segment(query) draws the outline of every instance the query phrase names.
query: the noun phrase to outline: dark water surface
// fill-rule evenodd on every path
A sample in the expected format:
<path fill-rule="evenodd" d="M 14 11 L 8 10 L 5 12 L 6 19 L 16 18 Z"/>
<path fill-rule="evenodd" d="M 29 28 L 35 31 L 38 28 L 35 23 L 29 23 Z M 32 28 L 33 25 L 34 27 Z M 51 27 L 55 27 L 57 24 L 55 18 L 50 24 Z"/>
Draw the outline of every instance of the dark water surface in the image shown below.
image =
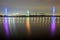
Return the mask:
<path fill-rule="evenodd" d="M 2 38 L 7 39 L 59 39 L 60 35 L 60 17 L 0 17 L 0 38 L 1 38 L 4 39 Z"/>

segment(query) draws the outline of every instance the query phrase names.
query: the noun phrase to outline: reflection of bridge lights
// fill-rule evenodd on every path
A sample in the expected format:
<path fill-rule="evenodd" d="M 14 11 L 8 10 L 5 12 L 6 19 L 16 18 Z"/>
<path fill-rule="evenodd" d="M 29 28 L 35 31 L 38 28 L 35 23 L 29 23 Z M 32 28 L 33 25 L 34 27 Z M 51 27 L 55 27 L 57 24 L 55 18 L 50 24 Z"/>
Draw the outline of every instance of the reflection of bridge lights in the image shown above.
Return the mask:
<path fill-rule="evenodd" d="M 4 19 L 4 23 L 6 34 L 8 37 L 9 33 L 9 29 L 8 18 L 6 16 Z"/>
<path fill-rule="evenodd" d="M 16 30 L 15 25 L 15 18 L 12 18 L 12 22 L 14 30 Z"/>
<path fill-rule="evenodd" d="M 10 16 L 8 21 L 9 23 L 10 30 L 12 33 L 12 30 L 15 30 L 15 18 L 12 17 L 11 19 Z"/>
<path fill-rule="evenodd" d="M 51 29 L 52 33 L 52 38 L 54 36 L 56 27 L 56 18 L 54 17 L 52 17 Z"/>
<path fill-rule="evenodd" d="M 30 24 L 29 16 L 26 20 L 26 25 L 29 37 L 31 35 Z"/>

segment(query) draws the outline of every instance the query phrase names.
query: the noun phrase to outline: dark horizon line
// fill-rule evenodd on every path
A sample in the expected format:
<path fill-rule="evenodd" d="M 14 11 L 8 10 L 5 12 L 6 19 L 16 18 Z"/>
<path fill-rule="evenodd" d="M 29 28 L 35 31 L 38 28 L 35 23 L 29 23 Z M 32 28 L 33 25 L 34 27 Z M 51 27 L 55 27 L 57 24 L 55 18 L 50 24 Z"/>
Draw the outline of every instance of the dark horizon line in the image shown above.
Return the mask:
<path fill-rule="evenodd" d="M 0 17 L 60 17 L 60 15 L 53 15 L 55 16 L 51 15 L 28 15 L 30 16 L 26 15 L 20 15 L 12 16 L 4 15 L 0 15 Z"/>

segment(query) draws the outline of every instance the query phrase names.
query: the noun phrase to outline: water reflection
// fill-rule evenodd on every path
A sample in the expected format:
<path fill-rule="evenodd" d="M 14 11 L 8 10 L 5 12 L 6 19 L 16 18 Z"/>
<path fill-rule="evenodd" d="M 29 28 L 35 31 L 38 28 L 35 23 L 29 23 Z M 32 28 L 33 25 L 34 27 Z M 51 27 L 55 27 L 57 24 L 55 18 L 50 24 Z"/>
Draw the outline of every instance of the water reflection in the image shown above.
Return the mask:
<path fill-rule="evenodd" d="M 59 17 L 24 17 L 22 18 L 22 17 L 6 17 L 3 19 L 4 21 L 5 32 L 5 31 L 7 36 L 11 35 L 12 37 L 16 37 L 16 36 L 20 38 L 24 38 L 28 36 L 28 37 L 40 37 L 43 38 L 43 37 L 50 38 L 50 31 L 51 31 L 51 36 L 52 38 L 55 37 L 56 34 L 56 26 L 58 31 L 59 31 L 60 27 L 59 27 L 60 25 L 59 24 L 60 22 L 59 22 L 60 19 Z M 0 19 L 1 20 L 1 19 Z M 51 29 L 50 29 L 51 28 Z M 59 32 L 58 33 L 59 33 Z"/>
<path fill-rule="evenodd" d="M 9 36 L 10 32 L 9 34 L 9 26 L 8 21 L 8 17 L 5 17 L 4 20 L 4 25 L 6 36 Z"/>
<path fill-rule="evenodd" d="M 15 34 L 16 34 L 16 30 L 15 19 L 14 17 L 9 17 L 8 20 L 10 31 L 12 35 Z"/>
<path fill-rule="evenodd" d="M 52 18 L 51 22 L 52 20 L 51 24 L 51 31 L 52 39 L 55 35 L 56 25 L 56 17 L 52 17 Z"/>
<path fill-rule="evenodd" d="M 28 16 L 26 19 L 26 26 L 29 37 L 31 35 L 30 24 L 30 18 Z"/>

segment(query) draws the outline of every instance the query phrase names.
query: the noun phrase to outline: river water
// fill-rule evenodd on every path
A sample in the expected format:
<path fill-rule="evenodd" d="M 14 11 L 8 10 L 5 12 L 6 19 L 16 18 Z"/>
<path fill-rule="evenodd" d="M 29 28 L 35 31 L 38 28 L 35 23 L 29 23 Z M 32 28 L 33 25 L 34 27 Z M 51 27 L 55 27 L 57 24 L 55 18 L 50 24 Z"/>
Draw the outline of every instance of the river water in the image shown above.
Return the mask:
<path fill-rule="evenodd" d="M 60 17 L 0 17 L 0 38 L 1 38 L 4 39 L 2 38 L 7 39 L 58 39 L 60 35 Z"/>

